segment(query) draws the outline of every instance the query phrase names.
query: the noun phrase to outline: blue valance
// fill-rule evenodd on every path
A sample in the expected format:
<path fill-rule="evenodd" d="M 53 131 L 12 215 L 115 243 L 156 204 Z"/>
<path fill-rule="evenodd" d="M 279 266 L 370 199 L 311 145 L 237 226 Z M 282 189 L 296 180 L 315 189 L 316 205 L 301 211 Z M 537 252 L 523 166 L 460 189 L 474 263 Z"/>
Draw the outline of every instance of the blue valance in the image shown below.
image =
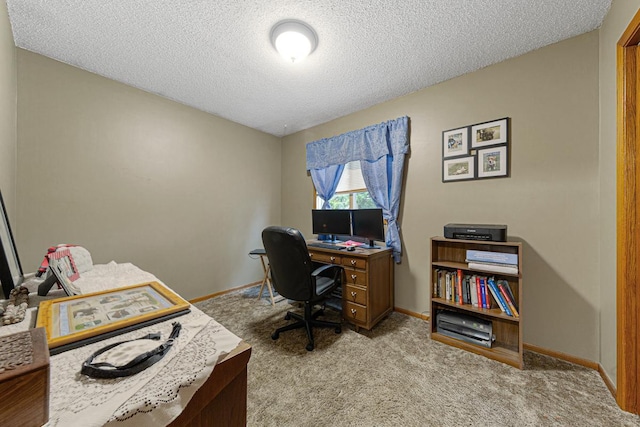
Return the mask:
<path fill-rule="evenodd" d="M 400 154 L 406 154 L 408 150 L 408 141 L 405 137 L 403 142 L 395 145 L 390 142 L 394 140 L 388 136 L 400 127 L 406 130 L 408 121 L 407 116 L 365 128 L 329 138 L 321 139 L 307 144 L 306 148 L 307 164 L 307 170 L 321 169 L 334 165 L 345 164 L 352 161 L 363 160 L 372 162 L 384 156 Z"/>

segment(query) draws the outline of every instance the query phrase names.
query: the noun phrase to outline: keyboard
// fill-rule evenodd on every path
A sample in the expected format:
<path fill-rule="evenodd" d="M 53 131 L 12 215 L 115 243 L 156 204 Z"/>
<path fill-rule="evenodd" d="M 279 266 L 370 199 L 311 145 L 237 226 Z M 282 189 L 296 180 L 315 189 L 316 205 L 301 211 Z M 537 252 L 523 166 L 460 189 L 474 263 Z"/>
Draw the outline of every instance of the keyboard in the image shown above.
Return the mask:
<path fill-rule="evenodd" d="M 314 247 L 326 249 L 340 250 L 342 247 L 334 244 L 322 243 L 308 243 L 307 246 L 310 247 Z"/>

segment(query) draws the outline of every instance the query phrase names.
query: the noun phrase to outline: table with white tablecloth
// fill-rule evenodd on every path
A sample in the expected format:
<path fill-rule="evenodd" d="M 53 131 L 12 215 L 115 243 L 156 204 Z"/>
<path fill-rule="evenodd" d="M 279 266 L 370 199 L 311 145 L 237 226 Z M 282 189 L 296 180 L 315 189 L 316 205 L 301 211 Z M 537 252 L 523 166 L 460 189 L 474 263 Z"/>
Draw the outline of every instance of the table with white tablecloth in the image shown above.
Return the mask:
<path fill-rule="evenodd" d="M 222 392 L 223 387 L 235 380 L 235 388 L 241 389 L 244 382 L 244 413 L 246 417 L 246 364 L 250 355 L 250 347 L 239 338 L 193 305 L 187 314 L 55 355 L 50 357 L 49 427 L 78 425 L 87 426 L 159 426 L 174 423 L 181 425 L 207 425 L 207 420 L 202 418 L 213 398 L 211 390 Z M 81 365 L 91 354 L 111 343 L 142 337 L 150 333 L 161 332 L 161 342 L 167 339 L 176 320 L 183 326 L 170 351 L 158 362 L 139 373 L 129 377 L 110 379 L 94 379 L 80 374 Z M 76 282 L 84 294 L 153 281 L 162 282 L 152 274 L 144 271 L 133 265 L 112 263 L 97 266 L 83 274 Z M 34 327 L 37 307 L 28 308 L 25 320 L 17 324 L 0 327 L 0 336 Z M 30 305 L 37 304 L 40 298 L 31 293 Z M 204 385 L 209 390 L 201 396 L 197 393 Z M 241 407 L 235 416 L 241 418 L 243 413 Z M 184 413 L 188 406 L 192 413 Z M 245 424 L 240 418 L 237 424 Z M 233 372 L 224 372 L 230 367 Z"/>

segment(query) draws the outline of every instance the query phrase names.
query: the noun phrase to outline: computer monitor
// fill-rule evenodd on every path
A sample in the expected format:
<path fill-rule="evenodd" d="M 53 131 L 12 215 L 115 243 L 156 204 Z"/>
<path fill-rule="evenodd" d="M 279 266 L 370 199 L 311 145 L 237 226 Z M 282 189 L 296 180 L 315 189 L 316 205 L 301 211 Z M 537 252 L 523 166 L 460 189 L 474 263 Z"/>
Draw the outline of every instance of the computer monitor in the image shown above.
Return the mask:
<path fill-rule="evenodd" d="M 351 235 L 351 216 L 349 210 L 335 210 L 313 209 L 312 212 L 312 230 L 313 234 L 322 235 L 331 235 L 330 239 L 333 240 L 335 235 Z"/>
<path fill-rule="evenodd" d="M 362 246 L 369 249 L 380 248 L 374 244 L 374 240 L 385 241 L 384 232 L 384 223 L 382 209 L 355 209 L 351 211 L 352 219 L 352 235 L 355 236 L 365 238 L 369 240 L 369 246 Z"/>

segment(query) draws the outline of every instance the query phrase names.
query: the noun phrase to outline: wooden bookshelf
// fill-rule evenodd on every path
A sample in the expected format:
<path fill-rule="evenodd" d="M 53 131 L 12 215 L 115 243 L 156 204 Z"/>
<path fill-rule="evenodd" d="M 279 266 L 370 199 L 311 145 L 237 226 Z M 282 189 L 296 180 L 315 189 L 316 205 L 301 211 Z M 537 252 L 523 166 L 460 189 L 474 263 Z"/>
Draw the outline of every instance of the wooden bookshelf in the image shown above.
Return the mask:
<path fill-rule="evenodd" d="M 431 237 L 430 322 L 430 330 L 432 339 L 522 369 L 523 365 L 522 321 L 522 242 L 497 242 L 449 239 L 442 237 Z M 508 282 L 519 309 L 519 317 L 510 316 L 504 313 L 492 297 L 490 308 L 480 308 L 439 297 L 434 293 L 438 270 L 455 272 L 460 269 L 466 275 L 494 276 L 496 280 L 504 280 Z M 492 322 L 492 332 L 495 336 L 495 340 L 490 348 L 460 340 L 437 332 L 437 313 L 442 310 L 469 315 Z M 518 274 L 513 274 L 473 269 L 469 269 L 466 259 L 466 250 L 475 250 L 506 253 L 518 255 Z"/>

